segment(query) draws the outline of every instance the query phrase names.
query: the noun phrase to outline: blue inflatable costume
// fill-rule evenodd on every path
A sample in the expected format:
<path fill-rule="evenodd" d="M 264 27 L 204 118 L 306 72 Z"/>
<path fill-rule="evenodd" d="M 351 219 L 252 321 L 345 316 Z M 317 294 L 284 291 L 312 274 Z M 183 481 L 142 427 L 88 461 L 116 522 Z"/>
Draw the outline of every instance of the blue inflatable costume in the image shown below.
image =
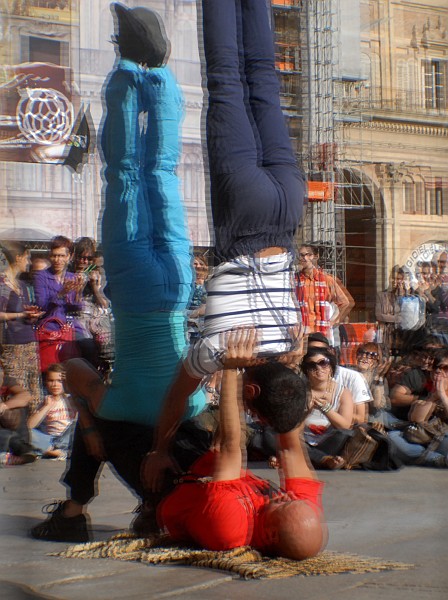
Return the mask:
<path fill-rule="evenodd" d="M 173 378 L 185 345 L 185 310 L 191 297 L 193 281 L 191 249 L 176 171 L 179 159 L 179 129 L 183 113 L 182 94 L 169 68 L 164 63 L 167 48 L 153 49 L 144 45 L 153 43 L 155 36 L 141 36 L 145 43 L 136 46 L 134 57 L 132 45 L 136 38 L 126 39 L 123 33 L 123 20 L 133 18 L 132 26 L 145 25 L 148 19 L 157 18 L 156 14 L 146 9 L 123 10 L 119 4 L 114 7 L 120 19 L 120 34 L 118 40 L 121 58 L 107 85 L 105 98 L 107 111 L 101 140 L 105 163 L 106 201 L 102 224 L 102 240 L 107 274 L 116 326 L 116 361 L 111 384 L 100 407 L 99 416 L 106 419 L 129 421 L 144 424 L 156 425 L 164 395 Z M 204 406 L 204 395 L 200 391 L 191 397 L 186 416 L 197 414 Z"/>

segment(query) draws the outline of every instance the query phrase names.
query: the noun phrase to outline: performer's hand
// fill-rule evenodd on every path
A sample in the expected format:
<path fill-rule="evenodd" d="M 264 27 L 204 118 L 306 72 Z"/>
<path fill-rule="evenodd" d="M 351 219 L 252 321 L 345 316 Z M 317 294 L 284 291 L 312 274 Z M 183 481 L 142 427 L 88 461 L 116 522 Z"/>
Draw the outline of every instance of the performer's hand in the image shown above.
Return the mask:
<path fill-rule="evenodd" d="M 254 327 L 241 327 L 229 332 L 227 340 L 227 349 L 223 358 L 223 369 L 233 369 L 251 366 L 256 364 L 260 364 L 259 359 L 256 358 L 256 352 L 257 332 Z"/>
<path fill-rule="evenodd" d="M 298 367 L 302 358 L 305 353 L 304 348 L 304 333 L 305 329 L 301 323 L 298 324 L 290 328 L 289 332 L 292 342 L 290 351 L 284 354 L 279 355 L 276 359 L 279 362 L 289 367 L 294 368 Z"/>
<path fill-rule="evenodd" d="M 177 474 L 182 472 L 178 464 L 167 451 L 155 450 L 148 453 L 141 463 L 140 476 L 144 489 L 154 492 L 159 492 L 161 489 L 166 470 L 170 470 Z"/>

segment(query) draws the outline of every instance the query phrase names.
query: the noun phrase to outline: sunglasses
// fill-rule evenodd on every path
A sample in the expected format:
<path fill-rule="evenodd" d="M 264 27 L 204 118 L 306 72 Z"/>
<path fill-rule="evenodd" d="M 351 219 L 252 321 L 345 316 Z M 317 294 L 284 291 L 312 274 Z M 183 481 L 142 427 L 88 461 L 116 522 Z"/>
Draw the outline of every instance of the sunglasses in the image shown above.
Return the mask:
<path fill-rule="evenodd" d="M 77 256 L 76 259 L 77 260 L 81 262 L 82 261 L 93 261 L 95 257 L 93 256 Z"/>
<path fill-rule="evenodd" d="M 315 371 L 319 368 L 323 369 L 328 367 L 329 365 L 330 367 L 330 360 L 326 358 L 325 358 L 318 361 L 309 361 L 304 363 L 304 365 L 306 369 L 311 371 Z"/>
<path fill-rule="evenodd" d="M 434 371 L 441 371 L 446 374 L 448 374 L 448 365 L 446 364 L 442 364 L 444 365 L 439 365 L 435 367 L 434 366 Z"/>
<path fill-rule="evenodd" d="M 373 358 L 375 359 L 378 358 L 378 353 L 376 352 L 363 351 L 359 351 L 358 353 L 357 351 L 357 355 L 358 359 L 360 357 Z"/>

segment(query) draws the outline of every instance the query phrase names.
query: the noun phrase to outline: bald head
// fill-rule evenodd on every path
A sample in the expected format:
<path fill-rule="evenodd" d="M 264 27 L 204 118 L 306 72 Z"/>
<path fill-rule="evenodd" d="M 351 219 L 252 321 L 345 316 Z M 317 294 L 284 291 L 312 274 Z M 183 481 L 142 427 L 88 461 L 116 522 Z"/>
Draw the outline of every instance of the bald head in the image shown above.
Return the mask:
<path fill-rule="evenodd" d="M 281 512 L 277 513 L 276 517 L 277 535 L 276 552 L 281 556 L 297 560 L 302 560 L 315 556 L 324 549 L 328 540 L 328 536 L 326 524 L 322 520 L 316 510 L 302 500 L 297 500 L 286 503 L 282 508 Z"/>

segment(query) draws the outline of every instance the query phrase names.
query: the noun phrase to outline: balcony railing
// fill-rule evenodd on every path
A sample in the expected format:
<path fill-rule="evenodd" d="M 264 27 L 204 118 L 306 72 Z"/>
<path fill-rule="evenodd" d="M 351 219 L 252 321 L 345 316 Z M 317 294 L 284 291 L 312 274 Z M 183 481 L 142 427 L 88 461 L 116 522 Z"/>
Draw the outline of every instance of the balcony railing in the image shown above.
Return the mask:
<path fill-rule="evenodd" d="M 431 99 L 425 96 L 423 92 L 415 90 L 391 89 L 387 90 L 380 87 L 370 87 L 362 84 L 358 85 L 340 83 L 336 83 L 335 90 L 335 96 L 336 100 L 339 104 L 340 109 L 343 113 L 352 114 L 365 111 L 384 111 L 408 113 L 413 113 L 423 115 L 448 116 L 448 106 L 437 108 L 429 105 Z"/>

